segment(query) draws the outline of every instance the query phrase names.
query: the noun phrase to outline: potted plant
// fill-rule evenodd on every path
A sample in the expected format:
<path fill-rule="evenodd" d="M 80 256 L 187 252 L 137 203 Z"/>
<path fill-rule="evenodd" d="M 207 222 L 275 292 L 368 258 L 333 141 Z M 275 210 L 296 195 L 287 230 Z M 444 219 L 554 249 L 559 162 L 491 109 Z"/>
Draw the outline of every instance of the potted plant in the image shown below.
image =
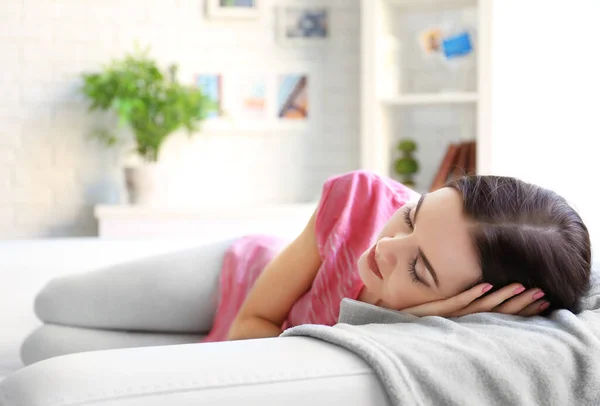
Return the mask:
<path fill-rule="evenodd" d="M 200 122 L 216 107 L 199 88 L 181 85 L 177 79 L 178 65 L 172 64 L 164 72 L 148 54 L 148 50 L 137 50 L 133 53 L 128 54 L 122 59 L 113 60 L 99 72 L 83 74 L 82 92 L 91 103 L 89 107 L 90 111 L 98 110 L 115 112 L 118 119 L 112 129 L 106 128 L 100 129 L 93 134 L 108 146 L 122 145 L 128 138 L 133 140 L 133 151 L 138 158 L 139 164 L 125 167 L 124 172 L 130 204 L 142 204 L 150 202 L 153 198 L 161 148 L 164 142 L 171 134 L 180 129 L 186 129 L 189 135 L 198 130 Z M 128 137 L 123 138 L 117 130 L 123 127 L 127 128 Z"/>
<path fill-rule="evenodd" d="M 415 188 L 415 183 L 413 177 L 419 170 L 419 165 L 417 160 L 413 156 L 413 154 L 417 148 L 416 142 L 410 139 L 400 140 L 396 148 L 400 151 L 401 155 L 395 162 L 395 172 L 401 176 L 401 181 L 406 187 Z"/>

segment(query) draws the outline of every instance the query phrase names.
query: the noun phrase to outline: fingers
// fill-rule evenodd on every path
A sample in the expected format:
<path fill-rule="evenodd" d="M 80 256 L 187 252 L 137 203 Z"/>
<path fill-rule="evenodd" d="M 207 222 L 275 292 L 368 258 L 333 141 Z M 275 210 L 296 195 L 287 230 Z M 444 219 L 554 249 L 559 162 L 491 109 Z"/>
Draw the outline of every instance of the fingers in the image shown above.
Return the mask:
<path fill-rule="evenodd" d="M 521 312 L 526 308 L 534 303 L 540 299 L 544 296 L 544 292 L 541 291 L 541 289 L 531 289 L 527 290 L 523 290 L 522 293 L 519 293 L 515 296 L 507 300 L 493 309 L 491 311 L 506 314 L 517 314 Z"/>
<path fill-rule="evenodd" d="M 527 317 L 539 314 L 548 308 L 550 303 L 543 299 L 544 293 L 538 288 L 526 290 L 520 283 L 514 283 L 506 286 L 484 297 L 481 297 L 493 287 L 487 283 L 482 283 L 464 292 L 449 298 L 426 303 L 411 308 L 403 309 L 403 311 L 419 317 L 429 316 L 456 317 L 482 312 L 492 312 L 516 315 Z"/>
<path fill-rule="evenodd" d="M 550 303 L 542 299 L 545 293 L 538 288 L 526 290 L 521 284 L 514 283 L 502 288 L 486 297 L 476 300 L 468 306 L 454 313 L 453 316 L 461 316 L 474 313 L 483 312 L 491 312 L 516 315 L 527 317 L 539 314 L 548 308 Z"/>
<path fill-rule="evenodd" d="M 521 293 L 524 289 L 522 285 L 515 283 L 506 286 L 478 300 L 474 301 L 467 306 L 456 311 L 453 315 L 454 317 L 481 312 L 491 312 L 496 307 L 506 300 L 517 294 Z"/>
<path fill-rule="evenodd" d="M 462 310 L 471 304 L 487 292 L 492 289 L 493 285 L 487 283 L 477 285 L 470 289 L 446 300 L 443 302 L 447 302 L 447 311 L 451 313 Z"/>
<path fill-rule="evenodd" d="M 517 315 L 525 317 L 529 317 L 537 315 L 541 313 L 547 309 L 551 305 L 548 301 L 541 299 L 536 301 L 535 301 L 518 313 Z"/>
<path fill-rule="evenodd" d="M 418 317 L 431 316 L 440 316 L 445 317 L 453 315 L 467 306 L 490 290 L 493 286 L 488 283 L 483 283 L 450 298 L 422 304 L 411 308 L 403 309 L 403 312 L 409 313 Z"/>

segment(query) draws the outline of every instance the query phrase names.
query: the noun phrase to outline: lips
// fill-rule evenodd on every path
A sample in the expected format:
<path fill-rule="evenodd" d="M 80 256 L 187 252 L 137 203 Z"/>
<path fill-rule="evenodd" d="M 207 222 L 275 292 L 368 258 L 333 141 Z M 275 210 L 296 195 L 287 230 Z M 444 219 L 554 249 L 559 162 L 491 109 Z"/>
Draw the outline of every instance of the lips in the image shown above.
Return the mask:
<path fill-rule="evenodd" d="M 383 277 L 381 273 L 375 257 L 376 251 L 376 245 L 374 245 L 371 249 L 368 255 L 368 264 L 371 271 L 379 278 L 383 280 Z"/>

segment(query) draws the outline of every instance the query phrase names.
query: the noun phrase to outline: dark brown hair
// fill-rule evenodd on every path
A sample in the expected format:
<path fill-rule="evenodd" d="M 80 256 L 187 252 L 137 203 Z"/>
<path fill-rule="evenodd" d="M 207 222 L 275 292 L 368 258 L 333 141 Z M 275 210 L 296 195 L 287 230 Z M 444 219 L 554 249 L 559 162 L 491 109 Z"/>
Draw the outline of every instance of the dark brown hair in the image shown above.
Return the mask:
<path fill-rule="evenodd" d="M 563 198 L 553 191 L 509 177 L 491 176 L 463 176 L 446 185 L 459 191 L 463 198 L 465 214 L 474 221 L 473 234 L 475 245 L 478 253 L 484 281 L 494 285 L 493 291 L 514 282 L 523 284 L 526 288 L 541 288 L 545 293 L 544 299 L 550 302 L 550 309 L 564 308 L 574 312 L 580 312 L 580 299 L 589 287 L 591 270 L 591 248 L 588 230 L 579 215 Z"/>

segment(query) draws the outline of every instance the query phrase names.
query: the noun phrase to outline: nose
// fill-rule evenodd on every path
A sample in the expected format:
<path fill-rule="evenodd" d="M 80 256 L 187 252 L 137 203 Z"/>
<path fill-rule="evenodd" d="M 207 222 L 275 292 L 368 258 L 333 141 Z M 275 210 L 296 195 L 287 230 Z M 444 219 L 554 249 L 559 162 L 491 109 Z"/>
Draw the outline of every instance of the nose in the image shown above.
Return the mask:
<path fill-rule="evenodd" d="M 408 263 L 412 244 L 412 240 L 410 235 L 400 235 L 398 236 L 382 238 L 377 244 L 376 253 L 378 260 L 382 261 L 391 269 L 395 269 L 399 264 Z"/>

